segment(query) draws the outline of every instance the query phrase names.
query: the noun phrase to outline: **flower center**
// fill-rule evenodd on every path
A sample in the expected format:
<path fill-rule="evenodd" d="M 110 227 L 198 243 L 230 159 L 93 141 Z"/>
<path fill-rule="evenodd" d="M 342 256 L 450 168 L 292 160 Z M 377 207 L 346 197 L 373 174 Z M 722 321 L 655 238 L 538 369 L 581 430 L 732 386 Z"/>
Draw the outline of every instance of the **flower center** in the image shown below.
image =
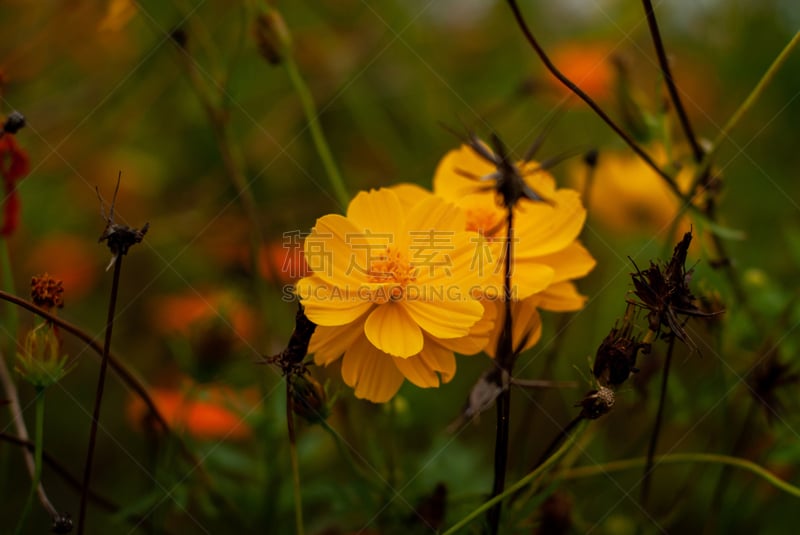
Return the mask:
<path fill-rule="evenodd" d="M 416 271 L 403 253 L 390 245 L 382 254 L 376 256 L 370 263 L 367 275 L 368 281 L 374 283 L 381 283 L 385 285 L 374 290 L 371 296 L 372 301 L 380 304 L 390 301 L 395 301 L 404 297 L 406 285 L 416 280 Z"/>
<path fill-rule="evenodd" d="M 488 240 L 492 241 L 500 236 L 503 229 L 504 221 L 503 215 L 499 211 L 483 208 L 471 208 L 466 210 L 466 219 L 467 221 L 466 230 L 478 232 L 482 236 Z"/>

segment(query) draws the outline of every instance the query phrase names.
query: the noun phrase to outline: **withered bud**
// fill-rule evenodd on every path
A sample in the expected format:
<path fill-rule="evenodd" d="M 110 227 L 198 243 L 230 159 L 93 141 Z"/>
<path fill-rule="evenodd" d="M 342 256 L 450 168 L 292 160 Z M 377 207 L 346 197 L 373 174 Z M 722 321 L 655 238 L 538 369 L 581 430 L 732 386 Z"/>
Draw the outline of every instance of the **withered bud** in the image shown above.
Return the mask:
<path fill-rule="evenodd" d="M 254 36 L 260 54 L 272 65 L 279 65 L 291 48 L 291 35 L 280 13 L 275 8 L 268 8 L 257 15 L 254 28 Z"/>
<path fill-rule="evenodd" d="M 108 225 L 106 229 L 99 239 L 99 242 L 105 241 L 115 260 L 118 256 L 127 254 L 130 247 L 141 242 L 150 227 L 148 222 L 140 229 L 132 228 L 126 225 L 112 224 Z"/>
<path fill-rule="evenodd" d="M 12 111 L 8 116 L 3 126 L 3 132 L 11 134 L 15 134 L 26 125 L 26 120 L 23 114 L 17 111 Z"/>
<path fill-rule="evenodd" d="M 641 343 L 634 339 L 629 328 L 618 329 L 614 326 L 598 348 L 594 362 L 593 371 L 594 376 L 603 384 L 614 387 L 618 386 L 626 381 L 631 374 L 640 371 L 635 367 L 638 350 L 643 349 L 647 350 L 649 344 Z"/>
<path fill-rule="evenodd" d="M 329 415 L 329 409 L 327 405 L 327 395 L 323 386 L 307 372 L 303 374 L 289 375 L 288 378 L 292 384 L 290 401 L 293 412 L 304 419 L 309 423 L 313 424 L 326 420 Z"/>
<path fill-rule="evenodd" d="M 587 419 L 592 420 L 597 419 L 610 411 L 613 407 L 615 403 L 615 396 L 613 390 L 606 387 L 600 386 L 599 389 L 588 392 L 584 398 L 574 406 L 582 406 L 581 416 Z"/>
<path fill-rule="evenodd" d="M 63 299 L 63 281 L 52 278 L 49 274 L 45 273 L 44 274 L 32 277 L 31 284 L 31 297 L 34 304 L 43 309 L 49 311 L 55 308 L 63 308 L 64 304 Z"/>

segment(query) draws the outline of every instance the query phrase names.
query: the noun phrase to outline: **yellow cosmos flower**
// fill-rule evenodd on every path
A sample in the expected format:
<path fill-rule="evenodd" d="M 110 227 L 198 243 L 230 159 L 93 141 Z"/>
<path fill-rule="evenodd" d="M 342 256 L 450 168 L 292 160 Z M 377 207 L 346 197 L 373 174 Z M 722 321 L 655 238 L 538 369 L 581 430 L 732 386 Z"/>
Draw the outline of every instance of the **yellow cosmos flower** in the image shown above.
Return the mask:
<path fill-rule="evenodd" d="M 680 207 L 680 202 L 663 179 L 636 155 L 628 152 L 600 152 L 591 182 L 587 190 L 585 165 L 576 170 L 576 186 L 583 191 L 591 207 L 593 216 L 612 231 L 621 234 L 641 233 L 662 234 L 671 228 Z M 684 192 L 691 183 L 695 170 L 691 165 L 682 167 L 675 181 Z M 663 145 L 658 144 L 651 147 L 649 151 L 656 163 L 663 167 L 668 162 Z M 677 235 L 681 236 L 691 227 L 688 218 L 684 218 L 676 228 Z"/>
<path fill-rule="evenodd" d="M 318 325 L 309 348 L 318 364 L 329 364 L 344 354 L 342 372 L 344 381 L 355 390 L 355 396 L 377 402 L 387 401 L 396 393 L 405 378 L 421 387 L 433 387 L 450 380 L 455 370 L 454 350 L 468 355 L 480 351 L 488 339 L 494 318 L 472 295 L 485 283 L 485 275 L 470 267 L 476 250 L 477 233 L 467 232 L 464 213 L 455 205 L 433 195 L 426 195 L 417 203 L 405 202 L 390 188 L 358 193 L 348 207 L 346 216 L 328 215 L 319 219 L 304 243 L 305 258 L 313 274 L 297 283 L 296 290 L 308 317 Z"/>
<path fill-rule="evenodd" d="M 512 245 L 512 297 L 521 300 L 543 291 L 552 285 L 584 276 L 595 266 L 594 259 L 577 239 L 586 217 L 586 212 L 576 191 L 569 189 L 557 189 L 553 178 L 549 173 L 538 168 L 538 162 L 527 162 L 519 166 L 529 186 L 547 202 L 520 201 L 514 211 L 514 241 Z M 502 293 L 493 293 L 503 288 L 503 258 L 507 233 L 505 209 L 499 204 L 494 190 L 471 177 L 484 177 L 496 171 L 494 167 L 479 156 L 467 145 L 448 153 L 439 164 L 434 177 L 434 193 L 459 205 L 465 212 L 467 229 L 478 233 L 482 238 L 478 259 L 483 263 L 474 267 L 489 271 L 492 278 L 488 288 L 491 293 L 484 296 L 489 298 L 502 297 Z"/>
<path fill-rule="evenodd" d="M 579 294 L 572 280 L 586 275 L 595 265 L 594 259 L 577 239 L 587 215 L 576 190 L 558 189 L 552 176 L 539 168 L 536 162 L 519 163 L 521 172 L 529 186 L 547 202 L 520 201 L 514 211 L 514 241 L 512 245 L 512 344 L 516 353 L 534 346 L 541 336 L 541 320 L 538 310 L 571 311 L 583 308 L 586 298 Z M 506 211 L 499 203 L 494 190 L 471 177 L 484 177 L 496 171 L 494 167 L 479 156 L 467 145 L 448 153 L 439 164 L 434 179 L 434 193 L 457 203 L 465 211 L 467 229 L 477 232 L 482 237 L 483 269 L 490 271 L 491 281 L 483 293 L 484 301 L 495 317 L 495 327 L 484 351 L 494 358 L 505 315 L 503 295 L 503 259 L 507 234 Z"/>

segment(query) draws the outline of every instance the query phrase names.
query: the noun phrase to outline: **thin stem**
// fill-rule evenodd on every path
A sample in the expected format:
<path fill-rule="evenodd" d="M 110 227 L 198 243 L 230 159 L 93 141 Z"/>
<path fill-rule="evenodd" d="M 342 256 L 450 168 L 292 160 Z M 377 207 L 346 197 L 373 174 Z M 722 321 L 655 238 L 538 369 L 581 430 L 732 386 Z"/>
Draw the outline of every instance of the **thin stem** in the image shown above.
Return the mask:
<path fill-rule="evenodd" d="M 24 507 L 17 524 L 15 534 L 21 534 L 32 506 L 33 502 L 41 481 L 44 423 L 45 393 L 45 387 L 36 387 L 35 404 L 34 451 L 34 476 L 32 479 L 30 491 Z"/>
<path fill-rule="evenodd" d="M 502 333 L 499 339 L 496 354 L 499 378 L 499 383 L 503 389 L 496 401 L 496 429 L 494 463 L 494 478 L 491 497 L 495 497 L 503 493 L 507 470 L 510 424 L 510 398 L 511 390 L 506 383 L 506 378 L 511 376 L 514 361 L 513 348 L 513 334 L 511 273 L 513 230 L 513 205 L 507 207 L 507 227 L 504 262 L 504 302 L 505 314 Z M 490 533 L 494 535 L 498 533 L 503 502 L 499 501 L 487 511 L 487 521 Z"/>
<path fill-rule="evenodd" d="M 652 4 L 650 0 L 641 0 L 645 11 L 650 32 L 656 52 L 661 70 L 671 99 L 677 114 L 682 128 L 692 150 L 694 159 L 698 164 L 703 158 L 703 151 L 698 142 L 690 123 L 671 72 L 665 49 L 661 37 L 658 25 Z"/>
<path fill-rule="evenodd" d="M 341 175 L 336 164 L 318 119 L 319 115 L 315 105 L 310 91 L 299 71 L 295 62 L 288 53 L 283 62 L 293 87 L 299 97 L 312 137 L 315 147 L 320 158 L 336 197 L 343 210 L 348 205 L 350 198 Z"/>
<path fill-rule="evenodd" d="M 739 468 L 752 473 L 761 478 L 780 490 L 800 500 L 800 488 L 782 480 L 761 466 L 749 460 L 731 456 L 706 453 L 679 453 L 658 456 L 653 459 L 655 463 L 662 465 L 692 463 L 706 463 L 719 464 Z M 569 469 L 554 474 L 555 478 L 562 480 L 572 480 L 609 474 L 610 473 L 638 468 L 647 465 L 648 461 L 647 457 L 630 459 Z"/>
<path fill-rule="evenodd" d="M 656 419 L 648 448 L 647 459 L 649 460 L 645 467 L 640 497 L 641 504 L 646 507 L 654 464 L 653 461 L 662 423 L 670 368 L 676 336 L 670 335 L 668 343 L 668 347 L 662 374 L 661 388 Z"/>
<path fill-rule="evenodd" d="M 2 354 L 0 354 L 0 377 L 9 407 L 16 432 L 20 439 L 25 441 L 29 441 L 29 434 L 22 413 L 17 390 Z M 37 490 L 39 499 L 42 505 L 54 519 L 59 513 L 50 501 L 41 482 L 40 482 Z M 23 453 L 27 469 L 31 479 L 35 479 L 35 463 L 34 456 L 31 451 L 25 450 Z"/>
<path fill-rule="evenodd" d="M 14 292 L 14 279 L 9 250 L 8 241 L 1 238 L 2 246 L 0 246 L 0 271 L 2 275 L 2 288 L 10 292 Z M 10 335 L 10 344 L 8 350 L 12 358 L 16 350 L 16 341 L 18 322 L 17 308 L 9 305 L 5 309 L 4 327 Z"/>
<path fill-rule="evenodd" d="M 123 255 L 118 253 L 114 261 L 114 271 L 110 296 L 103 351 L 95 399 L 83 479 L 79 518 L 78 523 L 78 535 L 83 535 L 85 528 L 85 520 L 88 501 L 88 496 L 96 439 L 104 388 L 106 373 L 108 365 L 112 333 Z"/>
<path fill-rule="evenodd" d="M 577 437 L 585 426 L 584 424 L 567 440 L 562 445 L 555 453 L 537 468 L 510 486 L 502 493 L 492 498 L 471 512 L 465 517 L 442 534 L 443 535 L 452 535 L 460 529 L 464 527 L 477 517 L 512 494 L 534 482 L 554 465 L 569 449 L 574 443 Z"/>
<path fill-rule="evenodd" d="M 684 195 L 675 181 L 671 176 L 661 169 L 639 144 L 619 126 L 602 110 L 598 104 L 575 84 L 559 71 L 546 54 L 534 36 L 526 23 L 518 6 L 516 0 L 508 0 L 509 5 L 522 32 L 545 66 L 559 81 L 582 100 L 655 172 L 661 177 L 679 198 L 683 199 Z"/>
<path fill-rule="evenodd" d="M 286 378 L 287 383 L 286 400 L 286 409 L 287 425 L 290 448 L 290 456 L 293 478 L 293 485 L 295 508 L 294 506 L 295 514 L 296 531 L 297 535 L 304 535 L 301 486 L 296 441 L 294 421 L 294 415 L 291 404 L 292 395 L 291 388 L 292 388 L 288 378 Z"/>
<path fill-rule="evenodd" d="M 699 167 L 690 191 L 694 191 L 708 173 L 712 161 L 723 141 L 729 137 L 730 133 L 742 118 L 752 107 L 761 96 L 766 88 L 786 61 L 793 50 L 800 42 L 800 31 L 797 31 L 793 37 L 775 59 L 751 92 L 726 123 L 713 142 L 711 148 L 705 155 Z"/>

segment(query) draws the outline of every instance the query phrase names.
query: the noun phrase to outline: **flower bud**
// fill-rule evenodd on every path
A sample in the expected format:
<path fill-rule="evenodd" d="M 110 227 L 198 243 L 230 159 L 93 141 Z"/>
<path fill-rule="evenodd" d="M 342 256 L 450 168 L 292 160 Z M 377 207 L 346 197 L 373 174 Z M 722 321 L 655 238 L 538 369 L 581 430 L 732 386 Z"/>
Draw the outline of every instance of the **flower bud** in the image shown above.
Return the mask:
<path fill-rule="evenodd" d="M 254 33 L 257 46 L 260 53 L 271 65 L 279 65 L 291 48 L 291 35 L 280 13 L 275 8 L 268 8 L 258 14 L 255 22 Z"/>
<path fill-rule="evenodd" d="M 61 343 L 54 328 L 46 323 L 28 331 L 25 340 L 23 350 L 16 355 L 16 371 L 37 389 L 43 389 L 59 381 L 72 368 L 67 355 L 61 355 Z"/>
<path fill-rule="evenodd" d="M 326 420 L 330 412 L 327 404 L 327 396 L 324 387 L 315 379 L 308 372 L 301 374 L 288 376 L 292 386 L 290 402 L 293 412 L 303 418 L 311 424 Z"/>

